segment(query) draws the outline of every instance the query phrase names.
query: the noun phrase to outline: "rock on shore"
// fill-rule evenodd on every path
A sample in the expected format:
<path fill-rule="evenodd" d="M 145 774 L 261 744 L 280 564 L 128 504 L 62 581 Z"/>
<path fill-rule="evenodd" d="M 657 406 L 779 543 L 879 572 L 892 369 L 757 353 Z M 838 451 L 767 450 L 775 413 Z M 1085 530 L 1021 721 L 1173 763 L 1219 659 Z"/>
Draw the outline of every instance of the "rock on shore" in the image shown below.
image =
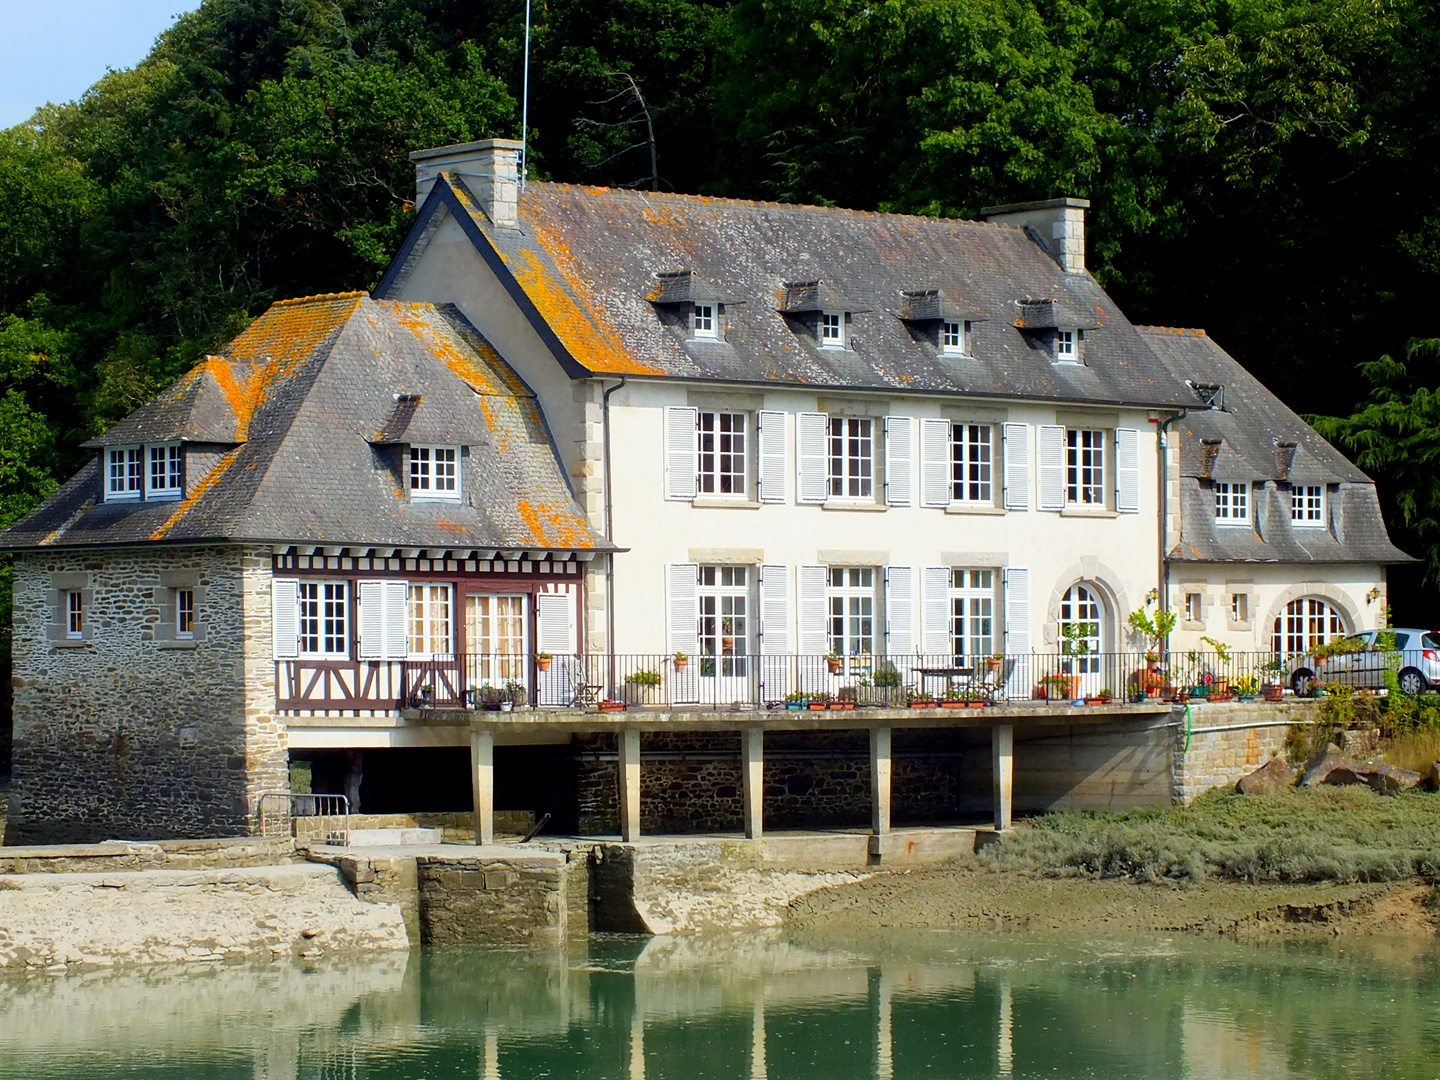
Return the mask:
<path fill-rule="evenodd" d="M 409 943 L 399 906 L 358 901 L 332 866 L 305 864 L 221 870 L 165 870 L 101 873 L 0 875 L 0 971 L 39 970 L 54 972 L 165 962 L 211 963 L 265 957 L 317 957 L 346 950 L 406 949 Z"/>

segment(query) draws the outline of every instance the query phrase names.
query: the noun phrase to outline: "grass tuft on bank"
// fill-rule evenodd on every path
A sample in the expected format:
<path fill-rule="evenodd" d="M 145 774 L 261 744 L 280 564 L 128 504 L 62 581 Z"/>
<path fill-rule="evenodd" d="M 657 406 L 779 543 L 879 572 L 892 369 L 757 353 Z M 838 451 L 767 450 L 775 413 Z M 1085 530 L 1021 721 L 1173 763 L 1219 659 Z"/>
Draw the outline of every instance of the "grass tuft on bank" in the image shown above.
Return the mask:
<path fill-rule="evenodd" d="M 1440 793 L 1413 791 L 1397 797 L 1383 797 L 1366 786 L 1292 789 L 1272 794 L 1243 796 L 1221 790 L 1209 792 L 1187 807 L 1158 808 L 1114 813 L 1073 812 L 1048 814 L 1021 824 L 976 856 L 983 864 L 997 870 L 1132 878 L 1141 881 L 1199 881 L 1210 878 L 1250 882 L 1381 882 L 1417 878 L 1440 880 Z"/>

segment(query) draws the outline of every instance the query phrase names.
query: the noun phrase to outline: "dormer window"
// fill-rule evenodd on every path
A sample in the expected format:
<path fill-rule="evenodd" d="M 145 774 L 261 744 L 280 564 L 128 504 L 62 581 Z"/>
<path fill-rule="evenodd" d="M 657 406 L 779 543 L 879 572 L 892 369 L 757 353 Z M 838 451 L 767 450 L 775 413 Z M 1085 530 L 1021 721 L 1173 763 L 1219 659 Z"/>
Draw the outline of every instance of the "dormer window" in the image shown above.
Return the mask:
<path fill-rule="evenodd" d="M 143 497 L 144 483 L 144 450 L 142 446 L 109 447 L 106 451 L 107 464 L 105 501 L 138 500 Z"/>
<path fill-rule="evenodd" d="M 1076 343 L 1078 332 L 1071 330 L 1056 330 L 1055 351 L 1056 360 L 1062 362 L 1077 362 L 1078 358 Z"/>
<path fill-rule="evenodd" d="M 941 325 L 941 350 L 944 355 L 967 355 L 968 322 L 958 321 L 943 321 Z"/>
<path fill-rule="evenodd" d="M 1247 524 L 1249 520 L 1249 484 L 1244 482 L 1217 482 L 1214 486 L 1217 523 L 1223 525 L 1240 525 Z"/>
<path fill-rule="evenodd" d="M 412 445 L 409 450 L 410 495 L 414 499 L 459 500 L 461 493 L 459 467 L 460 452 L 457 446 L 428 446 Z"/>
<path fill-rule="evenodd" d="M 180 498 L 183 494 L 183 456 L 181 444 L 177 442 L 148 446 L 149 468 L 146 498 L 158 500 Z"/>
<path fill-rule="evenodd" d="M 715 308 L 714 304 L 694 304 L 693 309 L 693 321 L 692 326 L 694 338 L 714 340 L 719 337 Z"/>
<path fill-rule="evenodd" d="M 820 342 L 822 347 L 840 349 L 845 347 L 844 332 L 845 317 L 843 312 L 823 311 L 820 316 Z"/>
<path fill-rule="evenodd" d="M 1291 516 L 1293 525 L 1307 527 L 1324 527 L 1324 486 L 1293 486 L 1291 496 Z"/>

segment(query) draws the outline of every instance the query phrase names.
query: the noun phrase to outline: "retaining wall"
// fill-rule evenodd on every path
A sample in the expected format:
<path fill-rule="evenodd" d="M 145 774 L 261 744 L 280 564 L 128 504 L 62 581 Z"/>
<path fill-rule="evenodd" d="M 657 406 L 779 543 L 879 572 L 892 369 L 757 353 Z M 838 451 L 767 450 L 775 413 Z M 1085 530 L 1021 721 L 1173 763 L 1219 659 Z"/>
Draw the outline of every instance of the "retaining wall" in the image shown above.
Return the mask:
<path fill-rule="evenodd" d="M 1309 724 L 1315 705 L 1304 699 L 1288 699 L 1282 703 L 1228 703 L 1191 705 L 1187 731 L 1186 717 L 1180 713 L 1174 732 L 1174 763 L 1172 767 L 1172 799 L 1186 805 L 1206 791 L 1218 787 L 1233 788 L 1240 778 L 1284 752 L 1287 735 L 1292 724 Z"/>

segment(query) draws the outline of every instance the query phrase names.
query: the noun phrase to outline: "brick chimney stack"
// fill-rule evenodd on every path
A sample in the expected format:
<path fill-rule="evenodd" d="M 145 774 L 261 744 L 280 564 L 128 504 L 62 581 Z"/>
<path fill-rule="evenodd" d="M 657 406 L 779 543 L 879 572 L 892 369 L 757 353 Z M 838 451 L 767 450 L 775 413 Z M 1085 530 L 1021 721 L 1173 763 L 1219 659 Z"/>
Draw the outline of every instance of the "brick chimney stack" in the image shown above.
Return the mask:
<path fill-rule="evenodd" d="M 486 215 L 496 227 L 518 228 L 519 158 L 522 142 L 506 139 L 490 139 L 411 152 L 410 157 L 416 168 L 416 197 L 417 209 L 423 205 L 439 174 L 445 172 L 456 174 L 475 197 Z"/>
<path fill-rule="evenodd" d="M 981 214 L 985 220 L 997 223 L 1015 225 L 1034 229 L 1042 243 L 1063 270 L 1072 273 L 1085 273 L 1085 211 L 1090 205 L 1089 200 L 1074 198 L 1058 198 L 1039 201 L 983 208 Z"/>

